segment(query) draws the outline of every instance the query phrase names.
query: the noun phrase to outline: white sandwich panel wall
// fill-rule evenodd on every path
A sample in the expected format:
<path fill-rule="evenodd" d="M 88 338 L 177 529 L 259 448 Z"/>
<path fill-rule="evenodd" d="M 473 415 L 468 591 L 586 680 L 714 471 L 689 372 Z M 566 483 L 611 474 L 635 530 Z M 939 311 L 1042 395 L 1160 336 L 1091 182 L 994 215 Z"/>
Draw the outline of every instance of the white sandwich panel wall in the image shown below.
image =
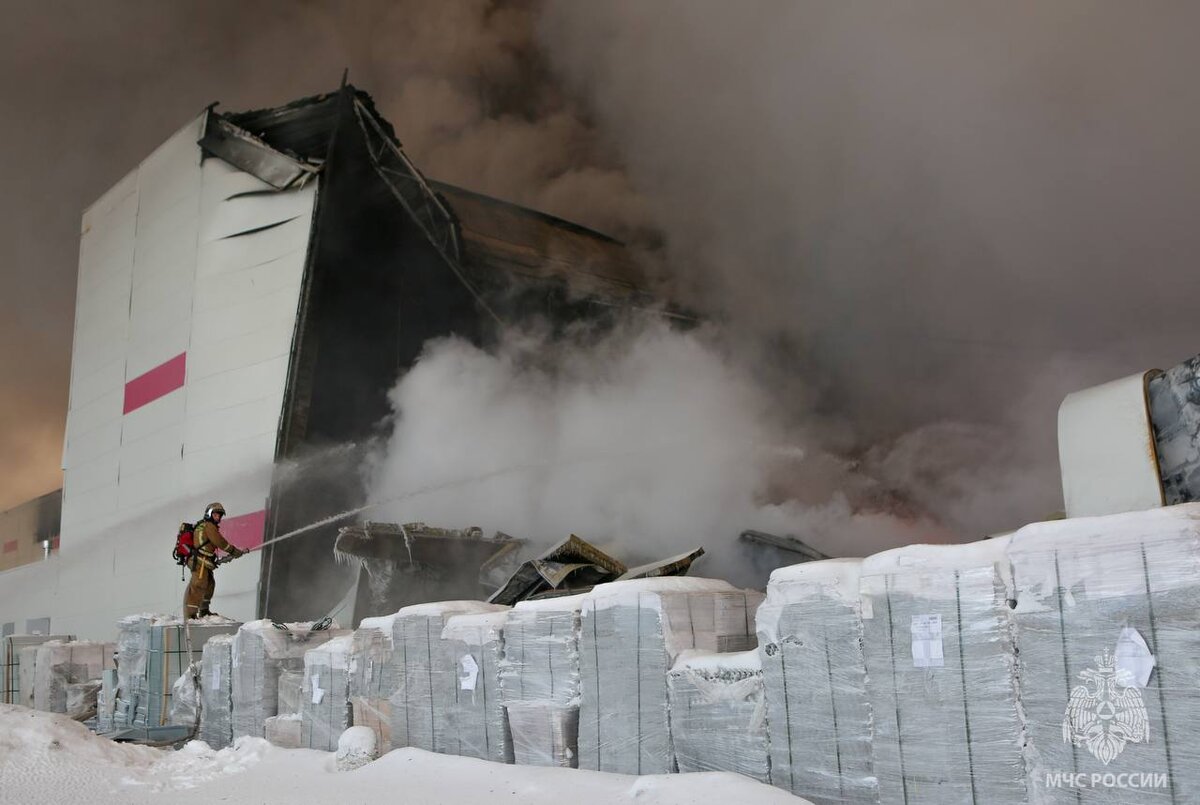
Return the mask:
<path fill-rule="evenodd" d="M 176 612 L 185 586 L 168 556 L 179 521 L 196 519 L 207 501 L 219 499 L 227 506 L 230 538 L 250 546 L 261 541 L 318 182 L 283 193 L 215 158 L 204 158 L 198 144 L 205 116 L 187 124 L 85 212 L 82 226 L 70 402 L 64 453 L 63 547 L 57 558 L 5 574 L 0 612 L 7 619 L 50 616 L 55 628 L 68 628 L 82 637 L 110 638 L 118 617 L 135 611 Z M 221 568 L 214 608 L 245 621 L 255 617 L 260 562 L 254 556 Z"/>

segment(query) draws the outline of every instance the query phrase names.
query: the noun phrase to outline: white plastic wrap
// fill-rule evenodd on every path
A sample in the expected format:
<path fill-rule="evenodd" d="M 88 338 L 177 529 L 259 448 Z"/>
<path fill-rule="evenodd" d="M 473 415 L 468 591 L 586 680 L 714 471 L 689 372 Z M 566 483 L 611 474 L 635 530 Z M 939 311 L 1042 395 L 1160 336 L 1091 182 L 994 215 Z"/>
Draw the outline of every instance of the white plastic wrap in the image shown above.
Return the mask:
<path fill-rule="evenodd" d="M 277 714 L 280 671 L 303 671 L 305 653 L 329 640 L 336 633 L 329 630 L 311 632 L 312 622 L 285 624 L 283 629 L 278 628 L 269 620 L 259 620 L 243 624 L 234 637 L 231 654 L 233 733 L 234 738 L 246 735 L 264 738 L 264 723 L 267 718 Z"/>
<path fill-rule="evenodd" d="M 578 705 L 565 705 L 547 701 L 510 702 L 505 705 L 513 746 L 515 764 L 523 765 L 577 768 L 576 746 L 577 742 L 579 709 Z"/>
<path fill-rule="evenodd" d="M 20 704 L 20 664 L 21 649 L 29 647 L 35 647 L 49 641 L 69 642 L 75 639 L 73 635 L 7 635 L 0 640 L 2 651 L 0 670 L 0 703 Z"/>
<path fill-rule="evenodd" d="M 294 714 L 299 714 L 301 709 L 305 676 L 305 671 L 289 671 L 285 670 L 280 672 L 278 679 L 278 696 L 277 713 L 281 715 Z"/>
<path fill-rule="evenodd" d="M 159 726 L 169 722 L 173 684 L 191 663 L 201 661 L 203 645 L 212 637 L 235 632 L 240 624 L 232 619 L 216 616 L 190 620 L 186 632 L 181 619 L 176 616 L 143 613 L 126 617 L 118 623 L 118 695 L 115 719 L 118 725 Z M 190 655 L 188 649 L 189 632 L 191 648 Z"/>
<path fill-rule="evenodd" d="M 189 727 L 196 726 L 201 702 L 193 671 L 190 667 L 173 682 L 169 720 L 169 724 Z"/>
<path fill-rule="evenodd" d="M 511 740 L 501 699 L 499 666 L 503 659 L 503 631 L 508 615 L 507 609 L 491 613 L 454 616 L 448 619 L 442 634 L 442 645 L 446 661 L 445 668 L 455 671 L 455 698 L 450 712 L 447 749 L 449 753 L 506 763 L 513 763 Z"/>
<path fill-rule="evenodd" d="M 354 725 L 368 727 L 375 733 L 377 749 L 383 754 L 391 749 L 391 697 L 396 690 L 400 671 L 394 657 L 393 644 L 394 617 L 364 619 L 353 635 L 350 659 L 350 699 Z"/>
<path fill-rule="evenodd" d="M 301 743 L 308 748 L 330 751 L 336 751 L 339 737 L 351 724 L 350 707 L 350 675 L 349 666 L 353 637 L 351 632 L 344 631 L 305 653 L 299 709 L 302 720 Z M 283 687 L 281 674 L 281 695 Z"/>
<path fill-rule="evenodd" d="M 38 645 L 23 646 L 19 651 L 19 662 L 18 675 L 19 679 L 17 704 L 31 709 L 34 708 L 34 702 Z"/>
<path fill-rule="evenodd" d="M 67 693 L 69 685 L 99 680 L 104 670 L 113 668 L 115 644 L 86 641 L 65 642 L 51 641 L 37 647 L 34 687 L 34 709 L 57 713 L 67 713 Z"/>
<path fill-rule="evenodd" d="M 430 751 L 445 753 L 450 752 L 448 716 L 455 700 L 457 687 L 455 666 L 448 661 L 441 645 L 441 635 L 447 619 L 454 615 L 503 611 L 505 607 L 474 601 L 450 601 L 415 605 L 401 609 L 395 617 L 393 635 L 394 649 L 402 664 L 402 672 L 397 689 L 391 698 L 392 708 L 391 738 L 393 747 L 413 746 Z"/>
<path fill-rule="evenodd" d="M 762 667 L 756 650 L 730 654 L 698 651 L 683 653 L 668 675 L 671 735 L 678 772 L 730 771 L 764 782 L 769 782 L 770 768 Z"/>
<path fill-rule="evenodd" d="M 208 639 L 202 650 L 201 675 L 201 716 L 199 737 L 211 747 L 218 750 L 229 746 L 233 741 L 232 722 L 232 655 L 233 635 L 219 635 Z"/>
<path fill-rule="evenodd" d="M 285 714 L 287 715 L 270 716 L 264 720 L 264 736 L 268 742 L 279 747 L 289 749 L 297 749 L 305 747 L 303 738 L 302 719 L 299 714 Z"/>
<path fill-rule="evenodd" d="M 1027 801 L 1022 751 L 1024 735 L 1017 697 L 1006 540 L 1002 538 L 963 545 L 915 545 L 878 554 L 863 561 L 860 591 L 868 694 L 872 705 L 874 766 L 882 802 L 929 803 L 1021 803 Z"/>
<path fill-rule="evenodd" d="M 70 718 L 77 721 L 87 721 L 97 715 L 97 704 L 101 683 L 95 680 L 71 684 L 67 686 L 66 701 L 66 715 Z"/>
<path fill-rule="evenodd" d="M 861 559 L 833 559 L 785 567 L 771 573 L 766 599 L 758 611 L 756 621 L 768 712 L 772 784 L 821 805 L 878 803 L 878 785 L 871 765 L 871 710 L 866 691 L 866 670 L 862 648 L 859 592 Z"/>
<path fill-rule="evenodd" d="M 101 688 L 97 696 L 97 723 L 96 728 L 99 733 L 107 733 L 113 731 L 117 689 L 117 672 L 114 668 L 103 671 L 101 681 Z"/>
<path fill-rule="evenodd" d="M 1017 531 L 1009 549 L 1017 602 L 1014 616 L 1021 668 L 1019 693 L 1028 722 L 1029 788 L 1040 803 L 1200 803 L 1200 503 L 1141 512 L 1034 524 Z"/>
<path fill-rule="evenodd" d="M 754 617 L 763 593 L 736 589 L 724 581 L 686 577 L 668 577 L 621 581 L 600 585 L 584 597 L 579 646 L 581 680 L 578 749 L 580 768 L 628 774 L 663 774 L 675 769 L 670 737 L 667 673 L 683 650 L 694 649 L 728 652 L 755 648 Z"/>
<path fill-rule="evenodd" d="M 514 747 L 514 760 L 516 764 L 577 767 L 578 717 L 580 676 L 579 636 L 580 632 L 580 611 L 586 596 L 581 594 L 518 603 L 509 611 L 504 630 L 504 658 L 500 665 L 500 690 L 502 703 L 505 707 Z"/>

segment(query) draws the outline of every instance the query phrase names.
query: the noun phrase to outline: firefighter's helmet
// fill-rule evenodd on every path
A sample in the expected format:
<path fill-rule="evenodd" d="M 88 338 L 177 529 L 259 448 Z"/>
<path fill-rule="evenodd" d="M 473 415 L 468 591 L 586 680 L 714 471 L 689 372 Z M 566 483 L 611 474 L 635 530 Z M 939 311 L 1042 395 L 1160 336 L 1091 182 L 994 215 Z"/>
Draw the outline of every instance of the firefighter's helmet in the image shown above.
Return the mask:
<path fill-rule="evenodd" d="M 226 513 L 225 509 L 220 502 L 215 502 L 208 505 L 205 510 L 205 519 L 211 519 L 215 513 L 224 516 Z"/>

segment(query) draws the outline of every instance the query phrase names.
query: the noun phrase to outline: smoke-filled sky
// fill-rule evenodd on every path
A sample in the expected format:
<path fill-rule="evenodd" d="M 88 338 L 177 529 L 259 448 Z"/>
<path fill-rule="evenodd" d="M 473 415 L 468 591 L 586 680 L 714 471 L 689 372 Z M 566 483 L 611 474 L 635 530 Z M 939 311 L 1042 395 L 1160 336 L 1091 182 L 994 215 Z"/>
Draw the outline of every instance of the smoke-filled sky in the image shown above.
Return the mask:
<path fill-rule="evenodd" d="M 649 336 L 608 364 L 615 412 L 641 398 L 634 364 L 652 355 L 676 366 L 702 362 L 717 423 L 749 409 L 712 448 L 769 438 L 805 449 L 808 460 L 755 502 L 801 501 L 823 516 L 846 501 L 965 538 L 1037 519 L 1061 506 L 1054 438 L 1056 406 L 1066 391 L 1154 366 L 1164 367 L 1200 350 L 1192 277 L 1200 230 L 1192 219 L 1200 197 L 1195 31 L 1200 8 L 1191 3 L 1009 2 L 721 2 L 701 0 L 354 2 L 209 2 L 7 3 L 0 39 L 0 137 L 7 171 L 0 243 L 0 508 L 56 486 L 65 416 L 80 212 L 181 124 L 215 99 L 232 109 L 270 105 L 335 87 L 345 66 L 355 84 L 373 93 L 412 157 L 433 177 L 543 209 L 627 238 L 678 298 L 715 322 L 701 337 Z M 530 411 L 508 376 L 548 390 L 560 423 L 584 421 L 574 385 L 513 370 L 509 353 L 487 356 L 452 343 L 431 346 L 424 371 L 392 396 L 399 406 L 446 379 L 445 366 L 468 366 L 485 389 L 506 388 L 502 409 L 518 419 Z"/>

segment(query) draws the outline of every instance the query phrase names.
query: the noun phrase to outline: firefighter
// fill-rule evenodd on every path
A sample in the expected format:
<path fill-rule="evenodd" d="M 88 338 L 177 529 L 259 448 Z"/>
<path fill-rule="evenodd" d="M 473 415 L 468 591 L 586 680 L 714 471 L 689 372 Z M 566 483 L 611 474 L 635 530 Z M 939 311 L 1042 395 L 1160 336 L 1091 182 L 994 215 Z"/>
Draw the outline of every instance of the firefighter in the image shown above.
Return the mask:
<path fill-rule="evenodd" d="M 221 550 L 233 558 L 242 556 L 245 552 L 227 541 L 221 533 L 219 525 L 225 513 L 222 503 L 214 502 L 206 507 L 204 518 L 195 525 L 194 535 L 195 555 L 188 561 L 191 574 L 184 601 L 186 618 L 194 618 L 212 615 L 210 605 L 215 589 L 216 551 Z"/>

